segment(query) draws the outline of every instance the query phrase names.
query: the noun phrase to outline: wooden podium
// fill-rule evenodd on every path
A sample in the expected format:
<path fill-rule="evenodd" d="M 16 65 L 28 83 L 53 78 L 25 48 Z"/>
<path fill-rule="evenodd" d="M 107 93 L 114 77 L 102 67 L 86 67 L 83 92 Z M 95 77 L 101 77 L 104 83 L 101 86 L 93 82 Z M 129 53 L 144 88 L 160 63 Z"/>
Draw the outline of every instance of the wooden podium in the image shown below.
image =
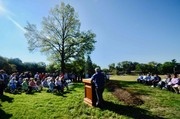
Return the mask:
<path fill-rule="evenodd" d="M 83 79 L 83 81 L 85 85 L 84 90 L 85 88 L 85 95 L 84 102 L 89 105 L 91 106 L 95 106 L 97 98 L 96 100 L 96 98 L 95 87 L 93 83 L 91 83 L 91 79 Z"/>

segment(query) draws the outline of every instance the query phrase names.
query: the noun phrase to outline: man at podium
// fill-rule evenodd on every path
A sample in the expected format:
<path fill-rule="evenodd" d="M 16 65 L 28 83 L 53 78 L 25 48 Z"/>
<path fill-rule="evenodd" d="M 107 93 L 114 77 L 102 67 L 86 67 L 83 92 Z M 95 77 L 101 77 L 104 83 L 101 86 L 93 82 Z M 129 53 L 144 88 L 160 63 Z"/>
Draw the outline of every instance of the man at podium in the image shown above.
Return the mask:
<path fill-rule="evenodd" d="M 95 91 L 97 99 L 96 106 L 100 107 L 104 106 L 102 105 L 103 101 L 103 94 L 105 82 L 105 77 L 103 73 L 101 72 L 100 68 L 95 68 L 95 73 L 91 78 L 92 83 L 96 84 L 95 85 Z"/>

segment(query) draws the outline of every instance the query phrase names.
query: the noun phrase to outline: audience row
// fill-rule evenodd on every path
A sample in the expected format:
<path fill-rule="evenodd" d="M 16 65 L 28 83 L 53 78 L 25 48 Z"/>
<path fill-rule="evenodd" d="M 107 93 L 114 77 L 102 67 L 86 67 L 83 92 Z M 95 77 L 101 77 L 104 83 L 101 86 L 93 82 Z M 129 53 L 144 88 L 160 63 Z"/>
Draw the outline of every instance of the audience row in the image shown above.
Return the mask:
<path fill-rule="evenodd" d="M 32 91 L 35 91 L 40 92 L 43 88 L 47 88 L 47 91 L 50 92 L 57 92 L 62 93 L 64 92 L 64 88 L 66 87 L 68 91 L 68 83 L 70 83 L 72 79 L 70 80 L 68 76 L 63 74 L 58 75 L 54 73 L 52 74 L 47 74 L 49 73 L 43 74 L 45 73 L 38 73 L 38 72 L 33 76 L 30 72 L 20 73 L 22 74 L 16 73 L 11 74 L 13 75 L 8 76 L 5 72 L 4 70 L 0 70 L 0 95 L 3 95 L 3 91 L 8 91 L 11 93 L 13 93 L 17 91 L 20 92 L 32 93 Z"/>
<path fill-rule="evenodd" d="M 151 85 L 151 87 L 159 87 L 161 89 L 166 89 L 170 91 L 174 92 L 178 94 L 180 93 L 180 79 L 178 78 L 178 74 L 173 74 L 173 77 L 171 77 L 171 74 L 167 74 L 165 79 L 161 79 L 161 77 L 156 74 L 157 75 L 146 74 L 148 75 L 139 75 L 138 79 L 137 77 L 137 82 L 148 85 Z"/>

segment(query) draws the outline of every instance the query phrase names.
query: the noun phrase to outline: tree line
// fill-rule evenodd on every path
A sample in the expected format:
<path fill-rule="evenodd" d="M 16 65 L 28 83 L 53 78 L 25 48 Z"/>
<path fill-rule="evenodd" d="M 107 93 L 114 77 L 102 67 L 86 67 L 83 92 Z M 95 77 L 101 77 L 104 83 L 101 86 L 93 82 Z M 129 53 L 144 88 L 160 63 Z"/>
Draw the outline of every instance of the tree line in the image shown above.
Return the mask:
<path fill-rule="evenodd" d="M 24 72 L 29 71 L 33 73 L 38 72 L 45 72 L 46 70 L 46 64 L 43 62 L 37 62 L 39 63 L 31 62 L 24 62 L 24 63 L 18 58 L 7 58 L 0 56 L 0 69 L 2 69 L 6 71 L 6 73 L 11 74 L 15 72 Z"/>
<path fill-rule="evenodd" d="M 107 68 L 102 69 L 105 73 L 116 74 L 116 75 L 127 74 L 136 74 L 143 73 L 145 74 L 150 72 L 151 73 L 156 74 L 179 73 L 180 73 L 180 63 L 178 63 L 174 58 L 173 60 L 164 62 L 165 63 L 158 63 L 154 61 L 147 63 L 141 63 L 129 61 L 123 61 L 116 64 L 114 63 L 110 64 Z M 0 56 L 0 69 L 3 69 L 9 74 L 16 72 L 24 72 L 29 71 L 33 73 L 40 72 L 59 73 L 61 72 L 61 68 L 57 62 L 51 63 L 47 65 L 43 62 L 37 62 L 39 63 L 31 62 L 23 62 L 18 58 L 7 58 Z M 94 69 L 99 66 L 98 65 L 92 62 L 90 56 L 88 55 L 86 59 L 85 57 L 66 63 L 65 73 L 71 73 L 75 74 L 80 77 L 84 77 L 86 75 L 84 74 L 89 74 L 89 78 L 94 73 Z"/>
<path fill-rule="evenodd" d="M 30 72 L 34 74 L 37 72 L 41 72 L 56 73 L 61 73 L 61 68 L 58 62 L 54 62 L 47 65 L 43 62 L 37 62 L 39 63 L 31 62 L 23 62 L 18 58 L 7 58 L 0 56 L 0 69 L 2 69 L 6 71 L 6 73 L 11 74 L 15 72 Z M 65 72 L 67 73 L 71 73 L 75 74 L 79 77 L 83 77 L 86 75 L 84 74 L 89 74 L 89 77 L 94 74 L 94 69 L 99 66 L 95 65 L 97 64 L 92 63 L 90 56 L 88 55 L 86 59 L 85 57 L 77 59 L 67 63 L 66 64 Z"/>
<path fill-rule="evenodd" d="M 176 73 L 180 73 L 180 63 L 178 63 L 174 58 L 173 60 L 164 62 L 165 63 L 159 63 L 154 61 L 147 63 L 143 63 L 128 61 L 124 61 L 117 63 L 118 64 L 113 63 L 108 66 L 108 69 L 103 69 L 107 72 L 110 72 L 112 74 L 133 74 L 144 73 L 144 74 L 148 73 L 159 74 Z"/>

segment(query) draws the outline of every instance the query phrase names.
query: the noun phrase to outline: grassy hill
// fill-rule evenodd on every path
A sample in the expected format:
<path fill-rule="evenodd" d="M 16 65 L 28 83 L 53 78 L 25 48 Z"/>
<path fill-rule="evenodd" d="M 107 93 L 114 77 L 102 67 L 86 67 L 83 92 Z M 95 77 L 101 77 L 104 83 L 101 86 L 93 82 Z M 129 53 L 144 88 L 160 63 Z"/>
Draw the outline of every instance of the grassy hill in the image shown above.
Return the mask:
<path fill-rule="evenodd" d="M 112 76 L 110 82 L 116 85 L 115 89 L 111 90 L 111 83 L 107 88 L 104 93 L 105 105 L 103 109 L 98 108 L 94 107 L 90 107 L 83 102 L 84 94 L 84 87 L 83 83 L 76 83 L 70 86 L 70 91 L 66 91 L 64 95 L 48 93 L 44 89 L 41 93 L 27 94 L 23 93 L 19 94 L 13 94 L 5 93 L 5 96 L 1 97 L 0 102 L 0 119 L 6 119 L 10 118 L 15 119 L 53 119 L 58 118 L 56 119 L 86 118 L 91 118 L 98 119 L 100 118 L 105 119 L 109 118 L 110 119 L 143 119 L 159 119 L 163 118 L 176 119 L 180 118 L 180 95 L 165 90 L 161 90 L 157 88 L 154 88 L 140 84 L 136 83 L 135 78 L 136 80 L 137 76 Z M 144 102 L 138 105 L 129 103 L 126 103 L 126 99 L 122 100 L 116 96 L 117 94 L 122 95 L 126 95 L 123 97 L 127 97 L 126 93 L 127 94 L 131 94 L 131 96 L 136 97 Z M 118 93 L 119 89 L 123 90 L 127 93 L 119 92 Z"/>

